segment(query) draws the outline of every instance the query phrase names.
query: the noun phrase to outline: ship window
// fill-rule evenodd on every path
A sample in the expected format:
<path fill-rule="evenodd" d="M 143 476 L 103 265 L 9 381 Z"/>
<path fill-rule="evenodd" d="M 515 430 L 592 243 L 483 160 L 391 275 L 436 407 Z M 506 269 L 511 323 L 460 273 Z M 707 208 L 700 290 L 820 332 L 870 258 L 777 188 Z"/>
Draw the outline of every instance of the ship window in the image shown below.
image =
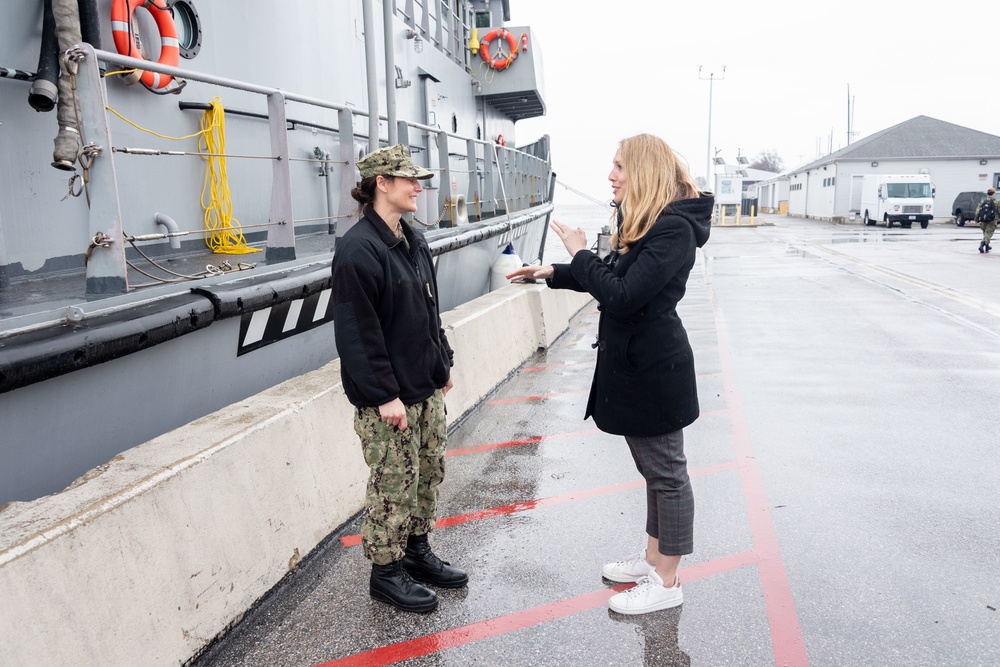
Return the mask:
<path fill-rule="evenodd" d="M 491 19 L 489 11 L 482 11 L 476 12 L 475 19 L 475 24 L 476 28 L 486 28 L 490 27 Z"/>
<path fill-rule="evenodd" d="M 188 60 L 195 57 L 200 49 L 202 38 L 202 33 L 198 14 L 191 0 L 176 0 L 172 7 L 178 38 L 180 55 Z"/>
<path fill-rule="evenodd" d="M 482 139 L 482 128 L 477 123 L 476 132 L 476 138 L 480 140 Z"/>
<path fill-rule="evenodd" d="M 458 130 L 458 121 L 457 116 L 456 114 L 452 114 L 451 120 L 452 132 L 457 134 Z"/>

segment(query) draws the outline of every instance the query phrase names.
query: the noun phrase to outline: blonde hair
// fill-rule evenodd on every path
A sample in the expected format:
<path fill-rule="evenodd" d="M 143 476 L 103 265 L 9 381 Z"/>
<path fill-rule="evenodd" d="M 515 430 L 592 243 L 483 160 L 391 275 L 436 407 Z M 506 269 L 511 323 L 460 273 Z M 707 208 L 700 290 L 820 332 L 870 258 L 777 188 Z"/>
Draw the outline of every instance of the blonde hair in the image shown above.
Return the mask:
<path fill-rule="evenodd" d="M 625 193 L 618 211 L 619 224 L 612 238 L 613 246 L 625 252 L 645 235 L 666 207 L 676 201 L 698 197 L 698 189 L 685 166 L 665 141 L 651 134 L 640 134 L 622 140 L 619 145 L 620 158 L 626 178 Z"/>

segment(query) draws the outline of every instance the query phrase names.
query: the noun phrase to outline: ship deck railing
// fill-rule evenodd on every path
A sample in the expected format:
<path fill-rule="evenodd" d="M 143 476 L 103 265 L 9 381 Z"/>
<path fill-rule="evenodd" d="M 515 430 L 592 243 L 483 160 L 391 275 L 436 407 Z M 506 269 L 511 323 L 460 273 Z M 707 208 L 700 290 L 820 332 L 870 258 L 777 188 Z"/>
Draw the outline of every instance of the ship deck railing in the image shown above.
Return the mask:
<path fill-rule="evenodd" d="M 122 216 L 114 165 L 114 153 L 128 150 L 113 145 L 100 63 L 127 69 L 140 69 L 265 96 L 270 140 L 270 159 L 272 167 L 271 190 L 264 259 L 270 264 L 296 258 L 296 223 L 292 214 L 292 183 L 289 164 L 306 158 L 291 158 L 287 135 L 286 101 L 338 111 L 337 129 L 341 155 L 314 158 L 326 168 L 340 165 L 340 196 L 343 204 L 356 181 L 355 139 L 367 138 L 370 146 L 384 143 L 354 131 L 355 118 L 370 114 L 337 103 L 287 91 L 170 66 L 100 50 L 84 43 L 72 50 L 79 65 L 76 83 L 80 112 L 84 173 L 90 205 L 88 236 L 92 241 L 86 268 L 86 288 L 88 297 L 126 293 L 129 289 Z M 427 137 L 423 162 L 439 181 L 437 209 L 442 213 L 436 224 L 443 226 L 524 210 L 551 200 L 552 175 L 550 162 L 533 153 L 502 146 L 491 141 L 469 138 L 439 128 L 400 119 L 395 128 L 396 142 L 411 146 L 410 131 L 422 132 Z M 459 171 L 468 175 L 468 191 L 459 194 L 456 187 Z M 330 232 L 335 233 L 335 214 L 330 210 Z M 169 234 L 143 236 L 145 240 L 169 238 Z M 466 169 L 457 169 L 459 162 L 466 162 Z M 379 124 L 389 120 L 379 115 Z"/>

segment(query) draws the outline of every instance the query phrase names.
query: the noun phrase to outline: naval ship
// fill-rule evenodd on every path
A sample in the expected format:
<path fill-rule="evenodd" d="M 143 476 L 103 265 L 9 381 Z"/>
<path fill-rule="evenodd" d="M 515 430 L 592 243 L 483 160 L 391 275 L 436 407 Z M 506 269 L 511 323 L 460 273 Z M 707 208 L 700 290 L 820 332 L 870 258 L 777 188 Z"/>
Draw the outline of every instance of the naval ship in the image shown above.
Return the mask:
<path fill-rule="evenodd" d="M 526 263 L 541 261 L 555 178 L 547 136 L 516 148 L 516 121 L 545 115 L 541 52 L 530 27 L 510 25 L 509 0 L 291 0 L 249 3 L 232 0 L 6 0 L 0 9 L 0 445 L 0 506 L 59 492 L 122 452 L 336 358 L 330 308 L 330 266 L 337 239 L 357 220 L 357 205 L 348 194 L 359 178 L 355 162 L 373 149 L 398 143 L 406 144 L 417 163 L 435 172 L 410 223 L 425 233 L 435 256 L 443 311 L 491 291 L 491 268 L 506 251 Z"/>

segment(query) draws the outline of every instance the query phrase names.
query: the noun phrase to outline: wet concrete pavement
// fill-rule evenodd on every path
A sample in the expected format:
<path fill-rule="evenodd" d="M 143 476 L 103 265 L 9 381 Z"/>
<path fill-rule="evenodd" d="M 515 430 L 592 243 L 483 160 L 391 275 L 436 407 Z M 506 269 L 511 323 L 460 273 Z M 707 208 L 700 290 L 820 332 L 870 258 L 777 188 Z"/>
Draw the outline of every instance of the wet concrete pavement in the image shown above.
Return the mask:
<path fill-rule="evenodd" d="M 432 543 L 440 556 L 468 570 L 471 582 L 465 590 L 439 590 L 440 608 L 427 615 L 404 614 L 370 599 L 367 592 L 369 565 L 357 546 L 357 519 L 333 536 L 195 664 L 224 666 L 399 665 L 423 666 L 494 665 L 707 665 L 1000 665 L 1000 430 L 996 408 L 1000 403 L 1000 256 L 977 254 L 977 231 L 934 225 L 926 230 L 874 230 L 774 216 L 774 227 L 715 229 L 693 272 L 680 311 L 695 351 L 703 416 L 684 433 L 696 500 L 695 553 L 682 559 L 683 607 L 629 618 L 608 610 L 606 599 L 622 588 L 601 580 L 600 564 L 630 555 L 643 546 L 644 489 L 622 438 L 603 434 L 582 418 L 593 367 L 597 313 L 593 303 L 582 310 L 556 344 L 529 361 L 450 434 L 448 468 Z"/>

